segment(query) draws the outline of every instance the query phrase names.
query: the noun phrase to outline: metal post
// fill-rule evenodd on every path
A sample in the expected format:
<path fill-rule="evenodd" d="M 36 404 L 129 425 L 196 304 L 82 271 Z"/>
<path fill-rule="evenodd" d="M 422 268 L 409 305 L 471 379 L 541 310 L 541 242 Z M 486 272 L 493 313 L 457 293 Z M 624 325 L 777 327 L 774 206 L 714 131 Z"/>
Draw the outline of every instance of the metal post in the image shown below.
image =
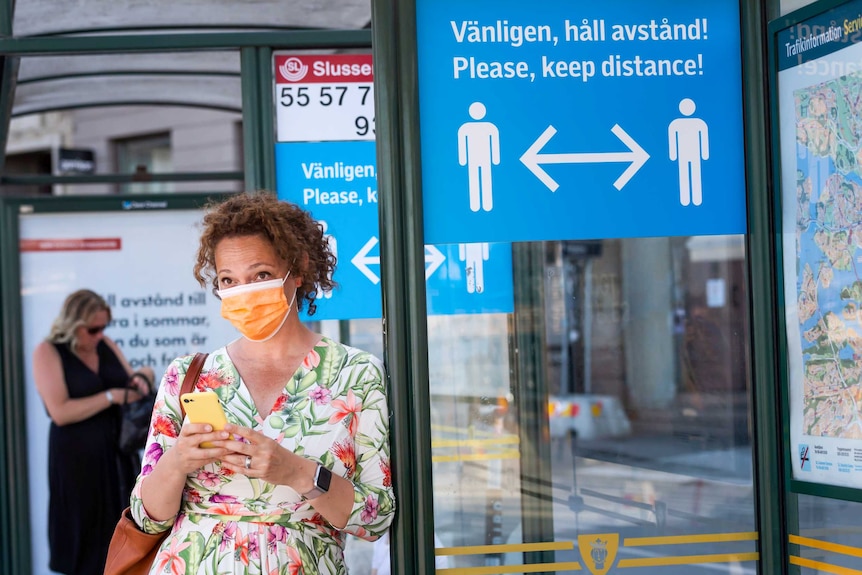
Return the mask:
<path fill-rule="evenodd" d="M 4 341 L 0 354 L 0 407 L 0 480 L 0 533 L 0 573 L 31 573 L 28 475 L 26 434 L 21 431 L 26 429 L 25 391 L 22 384 L 23 378 L 16 375 L 23 373 L 22 325 L 21 321 L 18 246 L 18 216 L 15 204 L 6 204 L 0 200 L 0 291 L 0 340 Z"/>
<path fill-rule="evenodd" d="M 787 528 L 782 499 L 777 493 L 786 493 L 781 452 L 782 448 L 779 404 L 778 351 L 776 339 L 776 290 L 775 272 L 777 255 L 772 217 L 773 206 L 770 190 L 768 142 L 764 127 L 768 125 L 768 98 L 763 80 L 766 76 L 763 39 L 765 14 L 760 2 L 743 2 L 741 7 L 742 25 L 745 122 L 746 148 L 748 152 L 746 160 L 749 205 L 748 268 L 750 287 L 754 430 L 753 435 L 757 522 L 759 534 L 760 572 L 778 575 L 787 574 L 786 553 Z"/>
<path fill-rule="evenodd" d="M 382 278 L 387 364 L 390 381 L 390 403 L 395 412 L 392 437 L 393 477 L 399 507 L 391 539 L 392 572 L 428 575 L 435 573 L 434 555 L 429 382 L 427 348 L 427 328 L 418 123 L 418 80 L 416 76 L 415 7 L 413 0 L 372 0 L 373 39 L 372 43 L 375 68 L 375 91 Z"/>
<path fill-rule="evenodd" d="M 259 76 L 259 68 L 257 58 L 257 50 L 253 48 L 241 48 L 241 59 L 243 124 L 242 128 L 243 136 L 243 161 L 245 176 L 245 190 L 261 189 L 264 184 L 262 174 L 260 159 L 262 151 L 259 130 L 261 113 L 259 93 L 261 82 Z"/>
<path fill-rule="evenodd" d="M 276 187 L 275 133 L 274 118 L 274 97 L 273 92 L 274 80 L 273 75 L 272 50 L 266 47 L 262 47 L 257 49 L 258 109 L 256 113 L 259 121 L 258 136 L 258 158 L 260 185 L 265 189 L 275 191 Z"/>

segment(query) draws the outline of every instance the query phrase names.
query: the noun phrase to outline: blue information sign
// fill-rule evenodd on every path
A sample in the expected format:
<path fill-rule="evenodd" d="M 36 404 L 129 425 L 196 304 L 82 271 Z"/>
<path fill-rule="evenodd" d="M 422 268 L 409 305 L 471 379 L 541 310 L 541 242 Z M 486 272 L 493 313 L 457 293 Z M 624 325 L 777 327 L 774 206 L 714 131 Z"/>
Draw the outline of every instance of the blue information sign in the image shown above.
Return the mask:
<path fill-rule="evenodd" d="M 512 248 L 510 243 L 479 243 L 426 246 L 426 258 L 437 256 L 436 252 L 446 257 L 438 271 L 429 275 L 426 267 L 428 313 L 434 315 L 511 312 L 514 308 L 512 268 Z"/>
<path fill-rule="evenodd" d="M 375 145 L 374 141 L 352 141 L 354 142 L 276 143 L 277 183 L 278 197 L 295 203 L 307 210 L 322 223 L 338 262 L 333 278 L 339 285 L 332 293 L 319 293 L 316 302 L 318 309 L 312 319 L 356 319 L 381 317 L 381 302 L 380 283 Z"/>
<path fill-rule="evenodd" d="M 426 241 L 432 243 L 515 241 L 744 233 L 746 228 L 742 124 L 739 2 L 735 0 L 699 2 L 620 0 L 586 3 L 556 2 L 526 3 L 519 0 L 417 0 L 417 33 L 423 188 Z"/>
<path fill-rule="evenodd" d="M 347 142 L 296 142 L 276 144 L 277 184 L 278 197 L 300 205 L 322 223 L 339 262 L 333 278 L 339 285 L 332 293 L 318 293 L 316 314 L 310 317 L 303 311 L 303 320 L 354 319 L 382 317 L 375 147 L 374 141 Z M 425 258 L 428 287 L 428 311 L 432 314 L 503 313 L 513 311 L 511 248 L 509 244 L 476 243 L 439 246 L 427 245 Z"/>

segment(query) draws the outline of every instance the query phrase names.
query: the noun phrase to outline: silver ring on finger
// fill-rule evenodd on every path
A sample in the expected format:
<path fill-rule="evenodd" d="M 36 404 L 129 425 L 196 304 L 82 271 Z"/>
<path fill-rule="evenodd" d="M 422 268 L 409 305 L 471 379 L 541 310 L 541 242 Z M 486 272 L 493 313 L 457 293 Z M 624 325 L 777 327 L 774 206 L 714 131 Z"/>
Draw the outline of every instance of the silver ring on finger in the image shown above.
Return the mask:
<path fill-rule="evenodd" d="M 251 468 L 252 457 L 250 455 L 246 455 L 244 466 L 247 470 Z"/>

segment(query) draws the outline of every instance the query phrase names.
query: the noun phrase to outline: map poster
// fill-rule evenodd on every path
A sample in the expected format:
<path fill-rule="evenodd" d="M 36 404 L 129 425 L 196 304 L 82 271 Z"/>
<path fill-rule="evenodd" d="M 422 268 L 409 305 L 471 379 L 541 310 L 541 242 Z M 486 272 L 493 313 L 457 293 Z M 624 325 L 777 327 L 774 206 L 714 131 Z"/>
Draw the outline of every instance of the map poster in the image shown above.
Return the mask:
<path fill-rule="evenodd" d="M 793 479 L 811 483 L 862 489 L 862 0 L 840 5 L 776 33 L 775 38 L 781 173 L 781 245 L 784 273 L 790 436 L 789 452 Z"/>

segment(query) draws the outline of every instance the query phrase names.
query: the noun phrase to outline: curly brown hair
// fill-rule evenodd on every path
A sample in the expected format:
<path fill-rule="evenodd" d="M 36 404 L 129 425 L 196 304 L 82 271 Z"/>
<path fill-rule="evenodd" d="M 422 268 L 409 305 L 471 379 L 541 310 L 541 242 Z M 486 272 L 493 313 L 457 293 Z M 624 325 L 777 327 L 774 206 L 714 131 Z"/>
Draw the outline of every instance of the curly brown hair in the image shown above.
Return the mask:
<path fill-rule="evenodd" d="M 218 286 L 215 265 L 215 249 L 221 240 L 240 236 L 259 236 L 271 243 L 279 258 L 287 262 L 293 262 L 290 267 L 291 277 L 302 278 L 302 284 L 295 290 L 298 309 L 303 309 L 303 303 L 308 302 L 308 315 L 313 315 L 316 310 L 315 300 L 318 287 L 322 290 L 331 290 L 337 285 L 331 278 L 336 266 L 336 258 L 331 250 L 322 226 L 306 211 L 294 204 L 278 200 L 274 193 L 264 190 L 253 192 L 243 192 L 221 201 L 211 201 L 205 208 L 199 247 L 193 271 L 195 277 L 202 287 L 211 282 L 213 293 L 217 296 Z"/>

